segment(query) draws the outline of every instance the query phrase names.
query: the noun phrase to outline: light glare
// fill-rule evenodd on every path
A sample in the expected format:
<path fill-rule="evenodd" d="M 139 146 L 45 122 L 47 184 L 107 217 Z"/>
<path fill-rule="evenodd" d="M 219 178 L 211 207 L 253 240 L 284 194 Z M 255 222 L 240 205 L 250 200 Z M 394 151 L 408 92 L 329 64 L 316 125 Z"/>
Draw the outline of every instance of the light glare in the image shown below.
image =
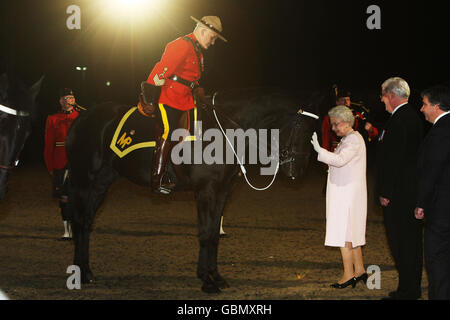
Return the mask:
<path fill-rule="evenodd" d="M 122 6 L 120 7 L 125 8 L 131 9 L 129 8 L 135 8 L 140 5 L 142 5 L 144 1 L 142 0 L 116 0 L 118 6 Z"/>
<path fill-rule="evenodd" d="M 129 15 L 133 16 L 144 12 L 151 8 L 155 8 L 158 4 L 159 0 L 116 0 L 112 3 L 116 14 L 121 15 Z"/>

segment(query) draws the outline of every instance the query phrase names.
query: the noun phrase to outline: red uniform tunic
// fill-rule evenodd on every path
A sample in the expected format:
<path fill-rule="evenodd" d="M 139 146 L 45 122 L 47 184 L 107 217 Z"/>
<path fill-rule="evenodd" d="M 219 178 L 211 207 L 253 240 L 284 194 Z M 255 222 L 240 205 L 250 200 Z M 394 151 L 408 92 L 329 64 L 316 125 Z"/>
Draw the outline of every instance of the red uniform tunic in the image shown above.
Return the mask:
<path fill-rule="evenodd" d="M 62 169 L 67 165 L 67 158 L 64 144 L 69 129 L 72 123 L 79 114 L 75 109 L 70 113 L 66 113 L 60 112 L 47 117 L 45 133 L 45 140 L 44 157 L 47 168 L 50 173 L 55 169 L 57 170 Z"/>
<path fill-rule="evenodd" d="M 331 152 L 333 152 L 337 145 L 339 141 L 339 139 L 336 135 L 331 129 L 330 117 L 326 114 L 323 119 L 321 127 L 322 137 L 322 147 L 327 150 Z"/>
<path fill-rule="evenodd" d="M 195 107 L 191 89 L 187 86 L 169 79 L 173 74 L 191 82 L 196 82 L 200 79 L 203 66 L 203 56 L 199 48 L 200 62 L 200 66 L 196 52 L 192 43 L 180 37 L 168 44 L 167 45 L 161 59 L 155 66 L 148 77 L 147 82 L 153 85 L 159 86 L 162 84 L 158 81 L 165 81 L 164 85 L 162 85 L 159 103 L 164 104 L 179 110 L 189 110 Z M 191 33 L 186 36 L 192 39 L 195 44 L 199 46 L 196 37 Z"/>

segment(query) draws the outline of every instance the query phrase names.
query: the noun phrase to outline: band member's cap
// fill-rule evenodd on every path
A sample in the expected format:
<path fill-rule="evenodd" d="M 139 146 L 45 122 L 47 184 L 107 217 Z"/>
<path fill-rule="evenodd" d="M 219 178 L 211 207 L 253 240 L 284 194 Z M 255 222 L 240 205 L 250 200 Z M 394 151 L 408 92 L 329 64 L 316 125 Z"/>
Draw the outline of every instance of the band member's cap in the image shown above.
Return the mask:
<path fill-rule="evenodd" d="M 220 39 L 226 42 L 228 42 L 221 34 L 222 30 L 222 26 L 220 18 L 216 16 L 205 16 L 203 17 L 199 20 L 192 16 L 191 15 L 191 19 L 200 24 L 215 32 Z"/>
<path fill-rule="evenodd" d="M 338 88 L 337 91 L 336 95 L 336 99 L 338 99 L 344 97 L 351 97 L 351 92 L 348 90 L 344 88 Z"/>
<path fill-rule="evenodd" d="M 60 90 L 60 97 L 62 97 L 70 95 L 74 95 L 74 93 L 72 89 L 68 88 L 64 88 Z"/>

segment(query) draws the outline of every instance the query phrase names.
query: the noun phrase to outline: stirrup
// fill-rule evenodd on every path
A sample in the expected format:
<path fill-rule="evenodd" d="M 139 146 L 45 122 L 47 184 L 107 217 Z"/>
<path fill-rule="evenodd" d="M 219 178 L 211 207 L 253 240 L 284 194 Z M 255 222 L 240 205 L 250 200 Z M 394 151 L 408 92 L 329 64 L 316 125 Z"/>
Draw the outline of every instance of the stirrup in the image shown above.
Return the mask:
<path fill-rule="evenodd" d="M 155 188 L 155 187 L 152 188 L 154 193 L 159 194 L 163 194 L 167 195 L 171 193 L 176 186 L 175 184 L 170 181 L 170 179 L 167 180 L 167 183 L 163 183 L 163 180 L 166 175 L 167 172 L 164 172 L 161 176 L 159 180 L 159 186 Z"/>

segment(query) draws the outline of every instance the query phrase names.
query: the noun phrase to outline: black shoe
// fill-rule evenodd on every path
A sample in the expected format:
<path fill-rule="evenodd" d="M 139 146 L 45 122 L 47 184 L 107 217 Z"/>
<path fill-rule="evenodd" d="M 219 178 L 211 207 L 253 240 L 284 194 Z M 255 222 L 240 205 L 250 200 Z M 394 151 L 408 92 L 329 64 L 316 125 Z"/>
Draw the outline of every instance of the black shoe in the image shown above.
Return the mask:
<path fill-rule="evenodd" d="M 381 298 L 381 300 L 399 300 L 398 297 L 398 291 L 393 291 L 389 292 L 388 296 Z"/>
<path fill-rule="evenodd" d="M 416 300 L 420 298 L 420 295 L 419 297 L 415 296 L 410 296 L 402 294 L 397 291 L 392 291 L 391 293 L 390 291 L 387 297 L 384 297 L 380 300 Z"/>
<path fill-rule="evenodd" d="M 368 274 L 366 273 L 364 273 L 359 276 L 354 279 L 356 279 L 356 283 L 359 283 L 357 282 L 362 281 L 365 285 L 367 284 Z"/>
<path fill-rule="evenodd" d="M 356 278 L 354 278 L 354 277 L 349 280 L 341 284 L 337 283 L 331 284 L 330 286 L 334 288 L 341 289 L 345 288 L 351 284 L 353 289 L 356 285 Z"/>
<path fill-rule="evenodd" d="M 398 300 L 417 300 L 421 298 L 421 295 L 413 294 L 409 294 L 399 293 L 397 292 L 393 297 L 393 299 Z"/>
<path fill-rule="evenodd" d="M 392 291 L 390 292 L 389 292 L 388 296 L 392 298 L 395 298 L 397 294 L 397 291 Z"/>

